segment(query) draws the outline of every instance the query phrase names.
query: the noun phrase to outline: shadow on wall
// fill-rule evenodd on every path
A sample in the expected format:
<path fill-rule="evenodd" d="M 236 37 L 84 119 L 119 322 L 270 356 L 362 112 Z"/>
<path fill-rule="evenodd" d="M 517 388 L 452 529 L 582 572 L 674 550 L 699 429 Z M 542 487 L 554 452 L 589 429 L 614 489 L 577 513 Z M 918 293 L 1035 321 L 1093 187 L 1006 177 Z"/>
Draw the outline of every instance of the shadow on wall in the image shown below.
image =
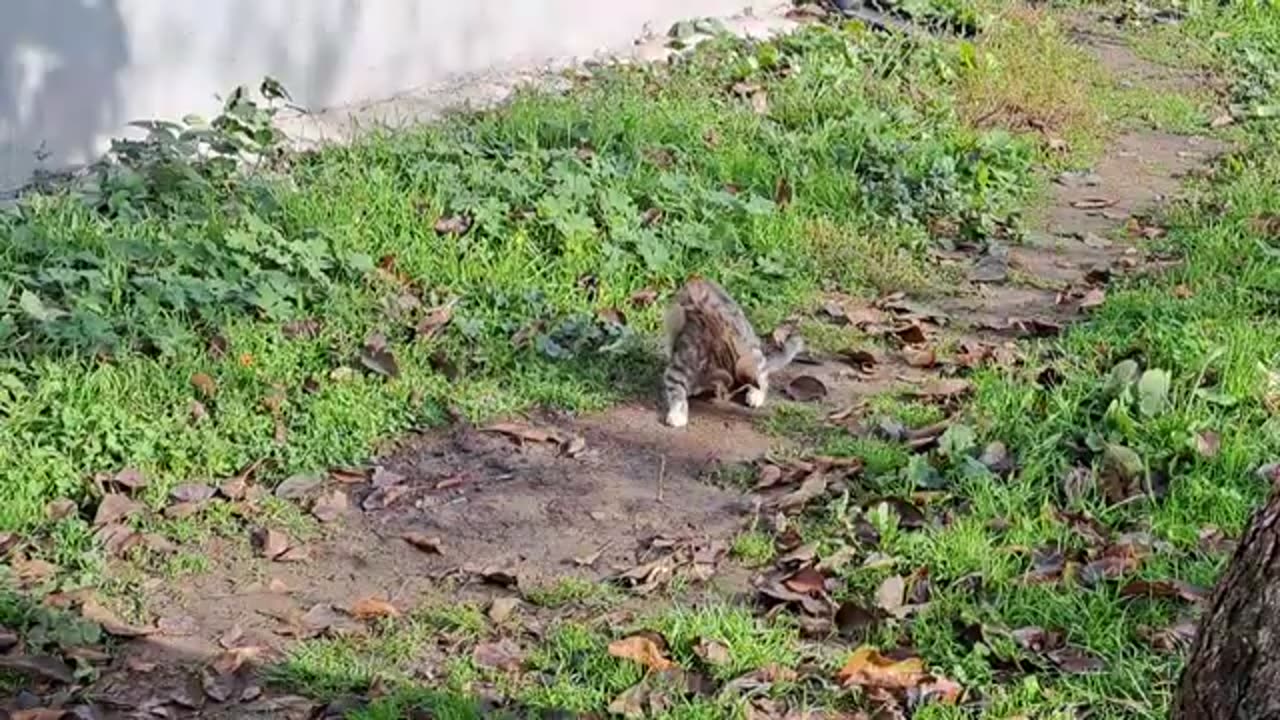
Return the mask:
<path fill-rule="evenodd" d="M 0 177 L 17 178 L 26 176 L 33 164 L 55 170 L 96 157 L 98 136 L 120 126 L 118 77 L 129 60 L 124 25 L 115 0 L 6 0 L 0 15 L 0 164 Z M 36 157 L 23 157 L 33 151 Z"/>
<path fill-rule="evenodd" d="M 265 74 L 277 77 L 304 105 L 328 97 L 347 57 L 348 39 L 360 24 L 360 6 L 356 0 L 318 0 L 301 14 L 296 3 L 263 4 L 257 0 L 240 0 L 225 4 L 158 3 L 153 7 L 134 0 L 0 0 L 0 191 L 21 185 L 35 169 L 61 170 L 95 160 L 104 149 L 104 139 L 121 135 L 128 121 L 177 118 L 189 112 L 212 114 L 220 97 L 241 83 L 255 88 Z"/>

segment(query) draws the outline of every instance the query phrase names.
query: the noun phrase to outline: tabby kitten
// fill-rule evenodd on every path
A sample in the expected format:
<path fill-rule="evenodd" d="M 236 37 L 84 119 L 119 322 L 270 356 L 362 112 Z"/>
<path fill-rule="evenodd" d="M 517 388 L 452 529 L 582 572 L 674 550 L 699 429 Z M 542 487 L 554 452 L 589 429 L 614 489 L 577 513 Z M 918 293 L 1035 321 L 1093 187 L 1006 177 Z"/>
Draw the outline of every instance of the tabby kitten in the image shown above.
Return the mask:
<path fill-rule="evenodd" d="M 767 356 L 761 342 L 740 307 L 721 286 L 710 280 L 694 277 L 689 280 L 672 299 L 665 314 L 665 328 L 668 362 L 663 378 L 663 387 L 666 404 L 666 423 L 673 427 L 685 427 L 688 421 L 688 398 L 711 392 L 721 396 L 746 388 L 745 404 L 756 409 L 764 404 L 768 390 L 769 376 L 791 363 L 804 346 L 799 336 L 788 339 L 781 351 Z"/>

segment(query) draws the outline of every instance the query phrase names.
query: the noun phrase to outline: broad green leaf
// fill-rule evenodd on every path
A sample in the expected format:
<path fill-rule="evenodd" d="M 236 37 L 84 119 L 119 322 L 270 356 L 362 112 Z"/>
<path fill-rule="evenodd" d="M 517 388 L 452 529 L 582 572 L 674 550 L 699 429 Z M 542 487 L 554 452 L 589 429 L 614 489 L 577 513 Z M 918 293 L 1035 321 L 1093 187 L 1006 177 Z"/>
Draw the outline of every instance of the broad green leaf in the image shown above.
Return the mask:
<path fill-rule="evenodd" d="M 54 307 L 47 306 L 38 295 L 28 290 L 24 290 L 19 299 L 19 307 L 30 317 L 39 322 L 49 322 L 65 316 L 66 312 Z"/>
<path fill-rule="evenodd" d="M 1107 466 L 1118 473 L 1122 478 L 1129 480 L 1139 477 L 1144 473 L 1145 464 L 1139 454 L 1126 446 L 1115 444 L 1107 444 L 1104 450 L 1104 461 Z"/>
<path fill-rule="evenodd" d="M 966 454 L 976 446 L 976 436 L 972 428 L 963 424 L 954 424 L 947 428 L 939 440 L 939 450 L 942 455 L 951 459 L 956 459 Z"/>
<path fill-rule="evenodd" d="M 1167 371 L 1159 369 L 1148 369 L 1142 376 L 1138 383 L 1139 408 L 1143 416 L 1150 418 L 1156 416 L 1167 408 L 1169 402 L 1170 376 Z"/>
<path fill-rule="evenodd" d="M 1131 359 L 1122 361 L 1115 366 L 1110 373 L 1107 381 L 1106 388 L 1111 393 L 1117 392 L 1124 387 L 1138 380 L 1140 373 L 1140 369 L 1137 362 Z"/>

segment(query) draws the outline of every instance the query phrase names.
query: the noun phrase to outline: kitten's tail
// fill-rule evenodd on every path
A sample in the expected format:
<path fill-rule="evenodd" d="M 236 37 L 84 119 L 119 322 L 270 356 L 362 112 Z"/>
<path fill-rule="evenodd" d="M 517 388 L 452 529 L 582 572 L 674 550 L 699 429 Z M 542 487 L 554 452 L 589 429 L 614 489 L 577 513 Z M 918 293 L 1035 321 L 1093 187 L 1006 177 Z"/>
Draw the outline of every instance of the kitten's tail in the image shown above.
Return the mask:
<path fill-rule="evenodd" d="M 766 357 L 764 368 L 767 373 L 771 373 L 780 370 L 793 362 L 797 355 L 804 351 L 805 347 L 803 339 L 798 336 L 791 336 L 784 344 L 783 348 L 777 353 Z"/>

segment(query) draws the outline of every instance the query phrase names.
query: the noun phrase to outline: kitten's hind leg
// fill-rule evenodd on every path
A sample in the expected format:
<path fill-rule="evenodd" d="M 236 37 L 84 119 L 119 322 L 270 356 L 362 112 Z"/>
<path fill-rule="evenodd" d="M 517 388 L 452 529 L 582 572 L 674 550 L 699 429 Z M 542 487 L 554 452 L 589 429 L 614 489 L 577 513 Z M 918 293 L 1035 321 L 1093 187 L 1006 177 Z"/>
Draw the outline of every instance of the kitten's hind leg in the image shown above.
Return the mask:
<path fill-rule="evenodd" d="M 666 425 L 677 428 L 685 427 L 688 423 L 688 380 L 685 374 L 669 366 L 663 377 L 664 398 L 666 403 Z"/>

